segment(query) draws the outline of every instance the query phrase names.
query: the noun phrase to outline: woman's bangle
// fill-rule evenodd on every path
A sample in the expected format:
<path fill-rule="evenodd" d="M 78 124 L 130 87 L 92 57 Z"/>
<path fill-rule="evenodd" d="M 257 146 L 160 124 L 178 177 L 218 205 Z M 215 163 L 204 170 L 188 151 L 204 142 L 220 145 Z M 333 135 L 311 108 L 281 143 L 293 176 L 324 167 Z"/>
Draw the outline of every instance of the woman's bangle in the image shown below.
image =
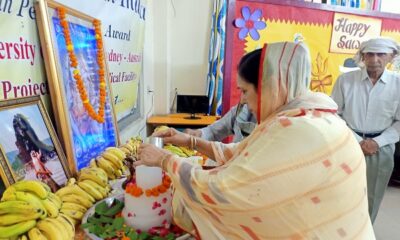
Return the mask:
<path fill-rule="evenodd" d="M 165 154 L 162 158 L 160 162 L 160 167 L 164 170 L 166 170 L 166 167 L 164 165 L 165 160 L 169 158 L 170 154 Z"/>
<path fill-rule="evenodd" d="M 191 134 L 190 136 L 190 149 L 193 150 L 194 146 L 194 138 Z"/>
<path fill-rule="evenodd" d="M 197 150 L 197 138 L 196 137 L 192 138 L 194 139 L 194 142 L 192 150 Z"/>

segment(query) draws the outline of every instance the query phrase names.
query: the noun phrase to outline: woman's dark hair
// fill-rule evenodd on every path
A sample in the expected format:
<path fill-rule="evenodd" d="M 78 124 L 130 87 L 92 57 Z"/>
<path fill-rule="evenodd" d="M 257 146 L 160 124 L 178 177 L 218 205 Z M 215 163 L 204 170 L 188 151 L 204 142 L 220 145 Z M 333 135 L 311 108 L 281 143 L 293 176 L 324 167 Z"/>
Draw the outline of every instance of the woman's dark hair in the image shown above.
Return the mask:
<path fill-rule="evenodd" d="M 245 81 L 249 83 L 254 85 L 255 89 L 257 89 L 258 85 L 259 69 L 262 50 L 263 49 L 258 49 L 248 53 L 242 57 L 238 65 L 238 73 L 243 79 Z"/>

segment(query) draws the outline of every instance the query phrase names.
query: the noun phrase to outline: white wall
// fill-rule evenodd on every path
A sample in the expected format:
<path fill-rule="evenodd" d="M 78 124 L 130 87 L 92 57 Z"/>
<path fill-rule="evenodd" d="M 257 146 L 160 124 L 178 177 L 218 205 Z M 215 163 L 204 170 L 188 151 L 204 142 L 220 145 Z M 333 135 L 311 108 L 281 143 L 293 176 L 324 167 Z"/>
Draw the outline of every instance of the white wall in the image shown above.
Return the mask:
<path fill-rule="evenodd" d="M 208 71 L 208 56 L 210 29 L 213 6 L 213 0 L 147 0 L 143 74 L 144 80 L 142 105 L 144 109 L 143 114 L 143 118 L 133 123 L 120 133 L 120 137 L 123 143 L 130 137 L 138 135 L 146 137 L 145 119 L 153 114 L 166 114 L 170 113 L 171 104 L 174 96 L 175 88 L 177 88 L 179 94 L 191 94 L 202 95 L 206 94 L 207 84 L 206 76 Z"/>
<path fill-rule="evenodd" d="M 206 94 L 206 77 L 208 70 L 208 56 L 211 20 L 213 5 L 213 0 L 175 0 L 175 12 L 171 11 L 169 16 L 170 22 L 170 32 L 171 66 L 171 86 L 173 91 L 176 87 L 179 94 L 197 94 L 202 95 Z"/>
<path fill-rule="evenodd" d="M 396 13 L 400 14 L 400 1 L 398 0 L 381 0 L 381 9 L 379 9 L 383 12 L 387 12 Z"/>

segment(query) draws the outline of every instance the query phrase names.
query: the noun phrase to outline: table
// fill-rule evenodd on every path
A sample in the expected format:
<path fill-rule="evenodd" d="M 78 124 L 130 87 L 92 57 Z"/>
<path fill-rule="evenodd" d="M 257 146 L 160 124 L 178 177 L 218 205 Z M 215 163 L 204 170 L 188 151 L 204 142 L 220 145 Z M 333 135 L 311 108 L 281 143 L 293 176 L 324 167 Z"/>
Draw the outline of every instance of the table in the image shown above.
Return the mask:
<path fill-rule="evenodd" d="M 207 126 L 213 123 L 220 118 L 220 116 L 210 115 L 205 115 L 199 114 L 195 116 L 201 119 L 188 119 L 190 116 L 190 114 L 184 113 L 175 113 L 177 114 L 157 115 L 152 116 L 147 119 L 147 132 L 149 136 L 153 132 L 155 127 L 162 125 L 170 126 L 176 128 L 199 128 Z"/>

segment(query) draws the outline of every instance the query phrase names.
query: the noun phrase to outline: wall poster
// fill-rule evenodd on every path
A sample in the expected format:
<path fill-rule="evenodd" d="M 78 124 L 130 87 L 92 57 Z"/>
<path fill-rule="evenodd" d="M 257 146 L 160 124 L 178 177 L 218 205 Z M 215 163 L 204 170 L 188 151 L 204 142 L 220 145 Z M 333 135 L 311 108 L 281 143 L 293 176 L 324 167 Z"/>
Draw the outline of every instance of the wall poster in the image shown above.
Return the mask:
<path fill-rule="evenodd" d="M 312 63 L 312 78 L 311 87 L 313 91 L 323 92 L 329 95 L 337 78 L 342 72 L 347 70 L 347 60 L 352 58 L 360 42 L 375 36 L 388 36 L 400 42 L 400 15 L 382 13 L 328 5 L 298 1 L 258 0 L 229 0 L 228 9 L 226 54 L 225 60 L 224 81 L 223 108 L 225 112 L 239 101 L 239 92 L 236 86 L 237 65 L 241 57 L 247 53 L 261 47 L 266 43 L 282 41 L 289 41 L 293 42 L 302 41 L 309 46 Z M 395 70 L 400 70 L 400 63 L 395 62 L 388 67 Z"/>

